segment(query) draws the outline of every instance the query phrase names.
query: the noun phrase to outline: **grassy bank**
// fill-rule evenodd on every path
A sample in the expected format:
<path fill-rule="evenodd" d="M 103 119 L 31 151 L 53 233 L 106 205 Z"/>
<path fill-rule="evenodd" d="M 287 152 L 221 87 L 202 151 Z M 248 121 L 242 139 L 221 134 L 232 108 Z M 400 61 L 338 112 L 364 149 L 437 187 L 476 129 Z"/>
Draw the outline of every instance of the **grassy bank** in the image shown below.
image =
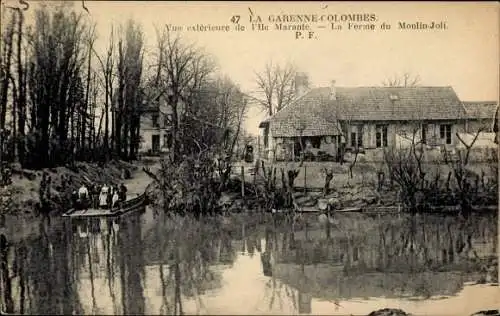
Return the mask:
<path fill-rule="evenodd" d="M 94 163 L 78 162 L 73 166 L 65 166 L 34 171 L 17 169 L 14 168 L 12 176 L 12 183 L 4 187 L 0 187 L 0 214 L 7 215 L 21 215 L 29 217 L 39 213 L 41 206 L 40 194 L 45 194 L 51 214 L 57 214 L 67 209 L 71 196 L 71 192 L 75 189 L 79 188 L 82 184 L 105 183 L 111 183 L 116 184 L 124 181 L 127 175 L 133 176 L 138 172 L 140 163 L 132 163 L 121 161 L 112 161 L 103 165 Z M 45 193 L 41 191 L 42 178 L 44 174 L 51 179 Z"/>

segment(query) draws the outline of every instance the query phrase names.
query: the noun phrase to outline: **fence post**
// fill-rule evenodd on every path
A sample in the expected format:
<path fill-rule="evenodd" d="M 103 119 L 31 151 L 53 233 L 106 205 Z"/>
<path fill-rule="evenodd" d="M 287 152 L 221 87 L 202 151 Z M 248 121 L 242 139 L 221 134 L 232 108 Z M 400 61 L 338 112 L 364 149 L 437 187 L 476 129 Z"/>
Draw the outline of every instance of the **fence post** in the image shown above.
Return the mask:
<path fill-rule="evenodd" d="M 304 166 L 304 194 L 306 194 L 307 190 L 307 169 L 305 164 Z"/>
<path fill-rule="evenodd" d="M 245 195 L 245 178 L 244 171 L 244 167 L 242 164 L 241 169 L 241 194 L 243 198 Z"/>

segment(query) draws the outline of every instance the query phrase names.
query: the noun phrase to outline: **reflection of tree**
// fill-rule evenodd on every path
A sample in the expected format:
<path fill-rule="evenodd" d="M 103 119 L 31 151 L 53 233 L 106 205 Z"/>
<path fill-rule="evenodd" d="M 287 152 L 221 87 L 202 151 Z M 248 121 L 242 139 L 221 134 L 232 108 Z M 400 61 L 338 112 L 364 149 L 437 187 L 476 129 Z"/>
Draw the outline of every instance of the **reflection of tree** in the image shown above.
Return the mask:
<path fill-rule="evenodd" d="M 261 259 L 264 275 L 270 278 L 266 285 L 265 297 L 269 299 L 269 309 L 272 310 L 277 302 L 281 311 L 283 307 L 284 297 L 291 301 L 294 309 L 297 310 L 297 295 L 295 290 L 287 284 L 279 281 L 274 272 L 275 268 L 272 264 L 277 262 L 279 257 L 278 242 L 278 235 L 276 231 L 276 227 L 271 228 L 267 227 L 265 234 L 265 245 L 264 252 L 261 253 Z M 283 247 L 288 247 L 286 241 L 288 236 L 283 236 Z M 293 232 L 291 234 L 293 237 Z M 300 299 L 300 292 L 299 297 Z"/>
<path fill-rule="evenodd" d="M 154 240 L 156 244 L 154 248 L 157 252 L 162 290 L 162 304 L 159 314 L 184 314 L 182 297 L 194 297 L 198 306 L 202 308 L 201 294 L 212 287 L 217 286 L 217 275 L 210 269 L 210 265 L 220 262 L 233 262 L 236 254 L 231 245 L 231 240 L 228 234 L 208 219 L 195 219 L 189 216 L 183 217 L 166 214 L 159 214 L 159 223 L 156 227 Z"/>
<path fill-rule="evenodd" d="M 200 295 L 205 291 L 220 285 L 220 275 L 210 270 L 210 265 L 221 263 L 232 263 L 236 255 L 229 232 L 211 219 L 196 220 L 192 218 L 169 217 L 159 218 L 154 235 L 142 237 L 140 215 L 121 218 L 118 224 L 104 220 L 69 220 L 64 227 L 55 223 L 50 227 L 42 227 L 42 235 L 38 238 L 27 240 L 21 245 L 16 245 L 9 260 L 13 259 L 12 264 L 17 277 L 7 279 L 16 281 L 10 287 L 13 301 L 24 313 L 43 314 L 66 314 L 101 313 L 104 306 L 99 305 L 103 291 L 98 291 L 100 286 L 105 286 L 109 292 L 113 306 L 109 313 L 120 314 L 145 314 L 145 301 L 143 289 L 146 265 L 158 264 L 164 300 L 161 314 L 183 314 L 185 307 L 182 300 L 187 297 L 194 297 L 201 306 Z M 77 289 L 90 293 L 89 301 L 91 310 L 82 309 Z M 89 281 L 89 285 L 82 286 L 84 281 Z"/>
<path fill-rule="evenodd" d="M 94 315 L 98 313 L 96 300 L 95 291 L 94 276 L 93 265 L 92 250 L 94 245 L 95 248 L 95 242 L 94 235 L 92 234 L 86 239 L 87 243 L 87 250 L 86 252 L 88 260 L 88 264 L 89 274 L 91 286 L 92 311 Z"/>
<path fill-rule="evenodd" d="M 105 241 L 104 245 L 105 249 L 106 257 L 106 276 L 108 288 L 110 294 L 111 300 L 113 307 L 113 312 L 116 316 L 118 313 L 116 302 L 115 287 L 115 259 L 117 255 L 117 251 L 113 246 L 116 239 L 117 238 L 112 226 L 114 221 L 110 220 L 106 220 Z"/>
<path fill-rule="evenodd" d="M 396 297 L 403 295 L 427 297 L 434 295 L 452 295 L 461 289 L 465 281 L 477 280 L 477 275 L 484 263 L 475 259 L 495 254 L 493 242 L 496 238 L 496 220 L 493 215 L 482 215 L 467 219 L 459 219 L 455 216 L 441 216 L 436 214 L 395 216 L 391 215 L 376 217 L 363 214 L 336 214 L 329 241 L 320 229 L 309 231 L 312 240 L 307 239 L 304 231 L 296 232 L 295 248 L 283 246 L 277 266 L 273 267 L 273 276 L 303 292 L 328 299 L 377 296 Z M 458 272 L 467 270 L 473 273 L 465 275 Z M 307 268 L 311 263 L 317 266 Z"/>
<path fill-rule="evenodd" d="M 120 223 L 117 242 L 119 254 L 118 257 L 121 283 L 122 285 L 122 302 L 123 314 L 144 314 L 145 306 L 143 290 L 144 264 L 144 260 L 142 251 L 141 232 L 140 219 L 139 215 L 134 215 L 123 219 Z"/>
<path fill-rule="evenodd" d="M 8 313 L 14 313 L 14 303 L 12 297 L 12 292 L 11 277 L 9 273 L 8 264 L 8 252 L 9 248 L 6 237 L 2 233 L 0 236 L 0 271 L 1 283 L 3 295 L 3 299 L 2 306 L 5 306 L 5 311 Z"/>
<path fill-rule="evenodd" d="M 65 314 L 82 313 L 79 309 L 79 302 L 76 297 L 73 285 L 72 274 L 73 269 L 71 257 L 71 233 L 67 225 L 53 226 L 41 224 L 42 235 L 35 238 L 28 238 L 18 243 L 10 245 L 12 249 L 11 254 L 7 259 L 13 273 L 9 279 L 11 293 L 16 293 L 16 297 L 10 297 L 13 303 L 18 302 L 9 307 L 10 312 L 25 314 Z"/>
<path fill-rule="evenodd" d="M 484 217 L 477 218 L 473 217 L 467 219 L 434 215 L 415 215 L 406 217 L 400 221 L 381 220 L 378 230 L 379 268 L 388 269 L 411 269 L 415 270 L 443 268 L 443 264 L 466 264 L 471 257 L 478 257 L 476 250 L 473 245 L 473 240 L 485 235 L 493 236 L 495 227 L 488 224 L 488 219 Z"/>

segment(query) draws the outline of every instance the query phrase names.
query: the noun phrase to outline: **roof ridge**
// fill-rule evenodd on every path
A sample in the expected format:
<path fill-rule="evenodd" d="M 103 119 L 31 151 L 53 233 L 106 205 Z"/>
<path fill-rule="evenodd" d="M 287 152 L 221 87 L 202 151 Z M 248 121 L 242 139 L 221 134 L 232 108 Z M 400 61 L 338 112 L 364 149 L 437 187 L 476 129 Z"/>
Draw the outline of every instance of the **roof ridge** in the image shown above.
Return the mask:
<path fill-rule="evenodd" d="M 453 89 L 453 86 L 449 85 L 443 86 L 424 86 L 418 85 L 420 86 L 410 86 L 406 87 L 400 86 L 336 86 L 336 88 L 353 88 L 351 89 L 360 88 L 369 88 L 388 89 L 404 89 L 423 88 L 449 88 Z M 318 87 L 321 88 L 330 88 L 326 86 L 321 86 L 323 87 Z"/>
<path fill-rule="evenodd" d="M 479 103 L 483 104 L 486 103 L 491 103 L 496 104 L 499 102 L 497 101 L 488 100 L 482 101 L 478 101 L 476 100 L 472 101 L 468 101 L 462 100 L 463 103 L 476 103 L 480 104 Z"/>

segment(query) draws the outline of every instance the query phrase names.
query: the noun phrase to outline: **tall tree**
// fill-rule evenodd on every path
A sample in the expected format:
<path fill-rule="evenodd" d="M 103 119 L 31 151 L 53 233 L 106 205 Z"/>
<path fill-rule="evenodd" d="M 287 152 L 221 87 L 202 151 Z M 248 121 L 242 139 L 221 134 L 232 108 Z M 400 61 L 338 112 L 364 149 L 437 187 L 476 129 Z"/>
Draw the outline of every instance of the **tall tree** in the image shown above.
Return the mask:
<path fill-rule="evenodd" d="M 48 164 L 62 163 L 69 158 L 70 147 L 67 140 L 69 127 L 68 121 L 70 114 L 74 112 L 77 106 L 82 106 L 82 102 L 72 92 L 78 91 L 82 76 L 82 68 L 84 64 L 88 31 L 88 27 L 81 15 L 69 11 L 65 4 L 49 11 L 45 6 L 35 12 L 35 25 L 32 37 L 32 48 L 29 84 L 32 104 L 32 124 L 34 128 L 34 141 L 32 149 L 31 164 L 36 167 L 42 167 Z M 86 115 L 80 107 L 79 111 L 82 116 Z"/>
<path fill-rule="evenodd" d="M 158 41 L 159 59 L 157 65 L 157 71 L 158 95 L 163 96 L 171 112 L 171 122 L 170 122 L 172 134 L 171 155 L 172 161 L 178 161 L 184 150 L 183 145 L 184 131 L 183 122 L 187 113 L 190 113 L 189 105 L 194 93 L 198 90 L 215 68 L 212 59 L 192 44 L 188 44 L 183 41 L 180 35 L 173 35 L 168 30 L 164 29 L 158 33 Z"/>
<path fill-rule="evenodd" d="M 115 118 L 114 132 L 116 153 L 123 158 L 128 159 L 136 159 L 139 141 L 140 118 L 142 103 L 141 82 L 142 74 L 143 52 L 143 34 L 140 26 L 129 20 L 126 25 L 124 33 L 118 44 L 118 91 Z"/>
<path fill-rule="evenodd" d="M 296 67 L 292 64 L 276 65 L 269 61 L 265 66 L 264 70 L 255 74 L 257 86 L 262 97 L 255 98 L 268 115 L 271 116 L 293 101 L 296 96 L 296 77 L 298 73 Z M 303 83 L 308 85 L 308 81 Z"/>
<path fill-rule="evenodd" d="M 17 109 L 17 131 L 18 135 L 17 140 L 17 151 L 19 160 L 24 166 L 25 160 L 25 152 L 26 148 L 25 143 L 25 131 L 26 119 L 27 97 L 26 64 L 26 60 L 23 60 L 22 50 L 23 52 L 24 31 L 23 33 L 24 25 L 24 16 L 22 10 L 17 10 L 18 17 L 17 34 L 17 46 L 16 50 L 17 58 L 17 78 L 18 82 Z"/>
<path fill-rule="evenodd" d="M 101 68 L 103 82 L 104 90 L 104 104 L 103 115 L 102 117 L 104 121 L 103 150 L 104 150 L 105 160 L 109 160 L 111 148 L 115 148 L 112 143 L 110 146 L 110 138 L 109 131 L 115 129 L 112 121 L 110 127 L 110 120 L 109 115 L 113 100 L 114 100 L 113 96 L 115 73 L 114 75 L 115 67 L 115 56 L 114 31 L 112 27 L 110 33 L 109 44 L 104 61 L 94 49 L 94 52 Z M 98 135 L 100 135 L 101 128 L 99 127 Z"/>
<path fill-rule="evenodd" d="M 2 36 L 2 51 L 0 56 L 1 68 L 0 99 L 0 153 L 0 159 L 4 151 L 6 141 L 5 137 L 6 135 L 5 131 L 6 127 L 7 112 L 8 102 L 9 86 L 12 80 L 11 69 L 13 50 L 13 43 L 16 21 L 16 15 L 13 11 L 10 16 L 10 20 L 7 24 L 7 27 L 3 29 Z M 7 12 L 4 12 L 6 18 Z"/>

